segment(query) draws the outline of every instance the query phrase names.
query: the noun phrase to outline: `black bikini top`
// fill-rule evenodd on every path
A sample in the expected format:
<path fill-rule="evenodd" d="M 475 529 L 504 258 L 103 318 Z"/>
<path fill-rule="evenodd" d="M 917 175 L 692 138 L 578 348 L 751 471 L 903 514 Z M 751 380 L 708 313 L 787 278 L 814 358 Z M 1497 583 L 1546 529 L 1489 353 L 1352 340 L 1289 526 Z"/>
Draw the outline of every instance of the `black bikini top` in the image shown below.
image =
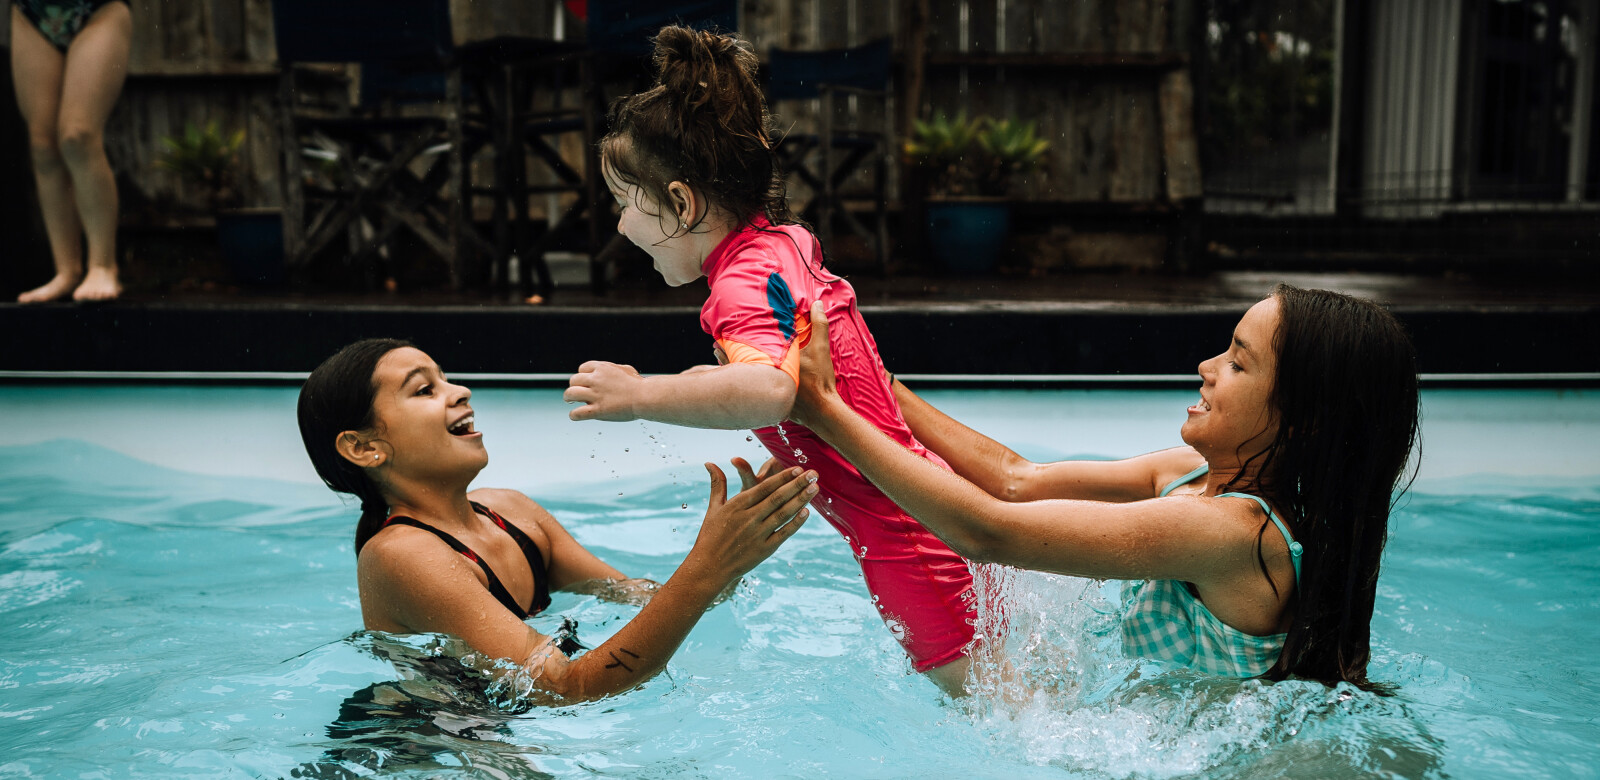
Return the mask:
<path fill-rule="evenodd" d="M 489 590 L 503 605 L 521 620 L 545 610 L 551 603 L 545 566 L 540 551 L 535 543 L 515 525 L 507 522 L 492 510 L 475 502 L 470 502 L 474 510 L 490 519 L 500 528 L 508 533 L 522 551 L 532 572 L 534 581 L 534 593 L 533 602 L 529 610 L 524 610 L 510 594 L 484 560 L 469 548 L 447 533 L 406 516 L 392 516 L 385 521 L 384 527 L 393 524 L 409 526 L 431 532 L 460 554 L 479 565 L 486 576 Z"/>

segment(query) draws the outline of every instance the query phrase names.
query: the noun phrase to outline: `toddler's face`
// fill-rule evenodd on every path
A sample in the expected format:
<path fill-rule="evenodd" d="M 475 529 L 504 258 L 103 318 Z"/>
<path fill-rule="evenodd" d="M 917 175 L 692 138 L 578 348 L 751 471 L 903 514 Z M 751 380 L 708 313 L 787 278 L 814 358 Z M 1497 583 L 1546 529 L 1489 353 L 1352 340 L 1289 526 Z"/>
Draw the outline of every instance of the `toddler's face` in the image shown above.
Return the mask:
<path fill-rule="evenodd" d="M 614 179 L 609 170 L 605 170 L 606 184 L 619 207 L 618 231 L 651 256 L 655 268 L 670 286 L 681 286 L 703 276 L 699 258 L 695 257 L 686 238 L 689 232 L 680 226 L 671 211 L 656 202 L 641 187 L 629 185 Z"/>

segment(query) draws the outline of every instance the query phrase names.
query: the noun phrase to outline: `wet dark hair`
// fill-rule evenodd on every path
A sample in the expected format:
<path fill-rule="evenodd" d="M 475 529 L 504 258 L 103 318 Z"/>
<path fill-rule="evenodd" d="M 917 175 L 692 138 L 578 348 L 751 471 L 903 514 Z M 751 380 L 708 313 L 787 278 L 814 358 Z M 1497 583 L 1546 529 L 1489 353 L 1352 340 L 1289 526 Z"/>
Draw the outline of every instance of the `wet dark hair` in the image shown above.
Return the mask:
<path fill-rule="evenodd" d="M 611 130 L 600 142 L 601 158 L 612 177 L 624 184 L 641 188 L 657 205 L 670 209 L 669 184 L 679 180 L 706 198 L 709 203 L 730 213 L 742 227 L 761 214 L 773 225 L 804 224 L 793 215 L 788 205 L 783 174 L 775 152 L 765 100 L 757 75 L 759 61 L 747 43 L 732 36 L 678 26 L 664 27 L 654 39 L 655 84 L 651 89 L 618 99 L 611 108 Z M 678 235 L 685 228 L 673 225 L 667 235 Z M 705 221 L 703 214 L 688 230 Z"/>
<path fill-rule="evenodd" d="M 379 486 L 367 475 L 366 470 L 350 462 L 337 451 L 335 443 L 340 432 L 370 430 L 375 424 L 373 403 L 378 389 L 374 376 L 375 369 L 383 357 L 393 350 L 414 346 L 406 341 L 390 339 L 366 339 L 346 346 L 320 364 L 310 375 L 302 387 L 298 398 L 297 415 L 303 443 L 317 473 L 328 487 L 336 492 L 352 494 L 360 499 L 362 512 L 355 534 L 355 551 L 358 556 L 365 543 L 379 530 L 387 517 L 388 503 Z"/>
<path fill-rule="evenodd" d="M 1419 399 L 1414 347 L 1403 327 L 1389 311 L 1371 301 L 1325 290 L 1306 290 L 1281 283 L 1272 293 L 1279 305 L 1279 326 L 1273 342 L 1278 362 L 1270 401 L 1277 415 L 1277 434 L 1269 447 L 1246 462 L 1259 462 L 1259 468 L 1224 489 L 1259 493 L 1275 507 L 1304 549 L 1301 574 L 1292 606 L 1294 616 L 1279 660 L 1264 676 L 1275 680 L 1295 676 L 1332 684 L 1342 681 L 1385 694 L 1390 688 L 1367 680 L 1371 622 L 1389 513 L 1411 482 L 1404 479 L 1407 463 L 1419 437 Z M 1268 525 L 1265 519 L 1257 535 L 1258 562 L 1267 573 L 1259 542 Z"/>

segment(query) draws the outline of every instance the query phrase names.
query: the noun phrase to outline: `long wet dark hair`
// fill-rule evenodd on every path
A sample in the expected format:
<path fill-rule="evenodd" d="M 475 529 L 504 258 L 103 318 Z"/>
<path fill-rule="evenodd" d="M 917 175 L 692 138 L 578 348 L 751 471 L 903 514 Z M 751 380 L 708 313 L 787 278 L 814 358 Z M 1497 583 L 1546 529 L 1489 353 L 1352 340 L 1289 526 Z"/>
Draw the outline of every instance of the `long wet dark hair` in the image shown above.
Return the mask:
<path fill-rule="evenodd" d="M 1253 473 L 1224 488 L 1257 493 L 1272 503 L 1303 547 L 1302 569 L 1292 606 L 1294 616 L 1278 661 L 1264 676 L 1278 681 L 1292 675 L 1330 684 L 1345 681 L 1367 690 L 1388 693 L 1388 687 L 1368 681 L 1371 618 L 1374 608 L 1380 558 L 1387 539 L 1387 520 L 1397 498 L 1409 487 L 1406 465 L 1419 437 L 1418 382 L 1414 348 L 1399 320 L 1375 302 L 1324 290 L 1306 290 L 1281 283 L 1271 294 L 1278 301 L 1280 322 L 1274 339 L 1277 367 L 1271 399 L 1277 413 L 1277 434 L 1270 447 L 1246 461 L 1260 464 Z M 1264 521 L 1257 535 L 1258 561 L 1266 574 L 1259 545 L 1268 523 Z"/>
<path fill-rule="evenodd" d="M 373 403 L 378 388 L 374 378 L 375 369 L 383 357 L 393 350 L 413 346 L 408 342 L 392 339 L 366 339 L 348 345 L 327 359 L 313 371 L 302 387 L 298 398 L 297 415 L 303 443 L 317 473 L 331 490 L 356 496 L 361 502 L 361 515 L 355 534 L 355 551 L 358 556 L 365 543 L 380 530 L 388 512 L 388 502 L 381 490 L 364 469 L 344 458 L 336 449 L 336 438 L 344 431 L 372 430 L 375 422 Z"/>
<path fill-rule="evenodd" d="M 783 174 L 776 155 L 764 94 L 758 80 L 759 61 L 749 44 L 731 36 L 668 25 L 654 37 L 654 62 L 658 79 L 651 89 L 618 99 L 611 108 L 611 131 L 599 142 L 603 163 L 617 181 L 643 189 L 657 205 L 670 209 L 668 185 L 679 180 L 734 216 L 741 227 L 762 214 L 774 225 L 801 224 L 788 206 Z M 702 214 L 689 231 L 707 218 Z M 670 226 L 681 234 L 686 228 Z"/>

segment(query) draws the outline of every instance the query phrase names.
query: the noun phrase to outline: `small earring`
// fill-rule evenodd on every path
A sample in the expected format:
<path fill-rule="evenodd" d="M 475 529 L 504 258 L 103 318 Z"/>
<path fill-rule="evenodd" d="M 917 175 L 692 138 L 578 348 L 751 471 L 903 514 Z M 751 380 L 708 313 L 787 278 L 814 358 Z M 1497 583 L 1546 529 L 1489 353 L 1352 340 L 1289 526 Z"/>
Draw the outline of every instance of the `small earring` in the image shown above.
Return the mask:
<path fill-rule="evenodd" d="M 380 457 L 378 453 L 377 455 L 376 452 L 373 456 L 374 460 L 376 460 Z"/>

